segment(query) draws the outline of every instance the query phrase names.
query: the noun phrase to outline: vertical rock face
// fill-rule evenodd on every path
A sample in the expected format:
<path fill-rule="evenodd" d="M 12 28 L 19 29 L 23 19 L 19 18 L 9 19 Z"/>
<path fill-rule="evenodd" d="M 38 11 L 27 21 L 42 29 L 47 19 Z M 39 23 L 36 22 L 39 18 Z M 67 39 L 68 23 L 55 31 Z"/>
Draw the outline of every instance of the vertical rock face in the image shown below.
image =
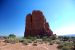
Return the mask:
<path fill-rule="evenodd" d="M 45 18 L 44 17 L 43 13 L 41 11 L 37 10 L 38 11 L 35 10 L 31 13 L 33 14 L 28 14 L 26 17 L 26 25 L 25 30 L 24 37 L 27 36 L 38 36 L 36 35 L 44 36 L 45 35 L 50 36 L 54 33 L 50 30 L 52 29 L 49 29 L 49 24 L 47 23 Z"/>

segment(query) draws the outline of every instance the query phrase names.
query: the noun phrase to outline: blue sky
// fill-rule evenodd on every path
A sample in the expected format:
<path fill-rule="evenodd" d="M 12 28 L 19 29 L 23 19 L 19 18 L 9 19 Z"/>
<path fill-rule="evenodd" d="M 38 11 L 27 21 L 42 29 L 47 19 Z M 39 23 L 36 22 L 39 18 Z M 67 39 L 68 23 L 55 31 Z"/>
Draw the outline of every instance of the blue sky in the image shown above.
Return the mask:
<path fill-rule="evenodd" d="M 13 34 L 13 33 L 18 36 L 23 36 L 25 28 L 25 18 L 27 14 L 32 12 L 34 10 L 41 10 L 43 13 L 50 26 L 50 27 L 54 33 L 55 34 L 56 33 L 58 35 L 70 34 L 74 34 L 75 32 L 75 1 L 73 0 L 0 0 L 0 35 L 6 35 Z"/>

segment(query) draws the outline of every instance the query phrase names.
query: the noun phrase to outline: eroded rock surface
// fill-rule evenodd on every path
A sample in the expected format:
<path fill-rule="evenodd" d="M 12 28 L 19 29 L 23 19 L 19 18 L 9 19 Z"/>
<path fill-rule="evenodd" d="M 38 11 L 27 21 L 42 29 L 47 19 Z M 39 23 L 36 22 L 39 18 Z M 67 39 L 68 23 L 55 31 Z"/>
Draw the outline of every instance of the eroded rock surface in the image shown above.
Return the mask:
<path fill-rule="evenodd" d="M 38 10 L 35 10 L 31 13 L 33 14 L 28 14 L 26 17 L 26 24 L 24 36 L 35 36 L 39 35 L 43 36 L 44 35 L 51 36 L 53 33 L 49 27 L 49 25 L 44 16 L 42 12 Z"/>

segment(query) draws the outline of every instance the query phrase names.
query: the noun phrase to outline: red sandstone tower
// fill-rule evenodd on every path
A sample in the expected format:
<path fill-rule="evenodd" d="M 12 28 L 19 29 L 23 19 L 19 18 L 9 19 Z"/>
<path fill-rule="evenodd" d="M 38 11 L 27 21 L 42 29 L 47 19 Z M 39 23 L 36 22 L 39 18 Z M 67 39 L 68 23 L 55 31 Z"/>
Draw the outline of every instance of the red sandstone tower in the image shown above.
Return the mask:
<path fill-rule="evenodd" d="M 35 10 L 31 13 L 33 14 L 28 14 L 26 17 L 26 23 L 25 30 L 24 37 L 27 36 L 35 36 L 39 35 L 43 36 L 44 35 L 51 36 L 53 33 L 49 27 L 49 24 L 47 23 L 45 18 L 44 17 L 43 13 L 42 12 L 38 10 Z"/>

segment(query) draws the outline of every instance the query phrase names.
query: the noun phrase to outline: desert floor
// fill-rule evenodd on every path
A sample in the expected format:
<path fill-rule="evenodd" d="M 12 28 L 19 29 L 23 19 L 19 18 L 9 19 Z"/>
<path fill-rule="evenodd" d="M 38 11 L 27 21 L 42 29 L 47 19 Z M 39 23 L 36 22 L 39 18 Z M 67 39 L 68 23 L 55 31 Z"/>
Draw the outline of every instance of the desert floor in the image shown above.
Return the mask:
<path fill-rule="evenodd" d="M 0 41 L 0 50 L 59 50 L 57 48 L 57 44 L 49 45 L 44 43 L 42 44 L 37 44 L 37 46 L 34 46 L 30 43 L 29 45 L 25 45 L 21 43 L 12 44 L 8 43 L 3 43 L 5 42 Z"/>

